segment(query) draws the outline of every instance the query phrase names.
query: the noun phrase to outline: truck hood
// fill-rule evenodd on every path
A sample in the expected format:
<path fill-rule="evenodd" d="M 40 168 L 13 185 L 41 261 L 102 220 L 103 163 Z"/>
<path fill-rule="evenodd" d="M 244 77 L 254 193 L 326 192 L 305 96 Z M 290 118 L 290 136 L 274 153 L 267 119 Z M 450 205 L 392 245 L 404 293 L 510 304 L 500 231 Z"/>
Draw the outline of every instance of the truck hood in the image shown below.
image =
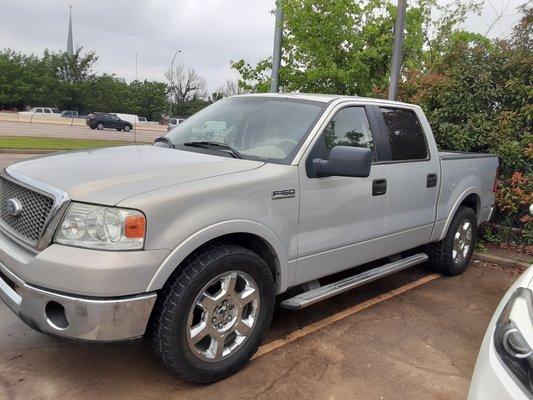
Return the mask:
<path fill-rule="evenodd" d="M 238 159 L 153 146 L 125 146 L 117 147 L 57 153 L 24 161 L 12 165 L 5 170 L 13 175 L 20 174 L 64 190 L 68 193 L 72 200 L 101 204 L 114 205 L 127 198 L 145 192 L 192 181 L 254 169 L 265 164 L 261 162 Z"/>

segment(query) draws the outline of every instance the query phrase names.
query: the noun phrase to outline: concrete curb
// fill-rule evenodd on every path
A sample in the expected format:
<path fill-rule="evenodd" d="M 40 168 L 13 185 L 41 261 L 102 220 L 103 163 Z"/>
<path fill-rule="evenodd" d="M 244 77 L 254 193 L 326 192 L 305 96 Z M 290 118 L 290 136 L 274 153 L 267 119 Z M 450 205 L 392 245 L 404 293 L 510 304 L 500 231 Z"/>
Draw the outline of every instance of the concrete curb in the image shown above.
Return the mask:
<path fill-rule="evenodd" d="M 473 258 L 485 262 L 494 263 L 502 265 L 513 268 L 527 269 L 530 266 L 527 262 L 510 258 L 498 256 L 493 254 L 487 253 L 474 252 Z"/>
<path fill-rule="evenodd" d="M 11 149 L 7 148 L 9 149 L 0 149 L 0 154 L 47 154 L 53 152 L 59 151 L 61 150 L 47 149 L 49 150 L 33 149 Z"/>

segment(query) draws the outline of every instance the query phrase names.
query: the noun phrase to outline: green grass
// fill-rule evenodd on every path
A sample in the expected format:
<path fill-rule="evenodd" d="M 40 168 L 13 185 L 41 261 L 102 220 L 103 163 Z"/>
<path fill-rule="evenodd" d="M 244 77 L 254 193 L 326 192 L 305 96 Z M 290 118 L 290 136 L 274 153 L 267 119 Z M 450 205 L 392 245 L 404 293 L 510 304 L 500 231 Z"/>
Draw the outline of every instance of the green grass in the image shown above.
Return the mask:
<path fill-rule="evenodd" d="M 132 144 L 131 142 L 104 140 L 78 139 L 58 138 L 39 137 L 5 136 L 0 136 L 0 149 L 14 149 L 65 150 L 92 148 L 116 146 L 127 144 Z"/>

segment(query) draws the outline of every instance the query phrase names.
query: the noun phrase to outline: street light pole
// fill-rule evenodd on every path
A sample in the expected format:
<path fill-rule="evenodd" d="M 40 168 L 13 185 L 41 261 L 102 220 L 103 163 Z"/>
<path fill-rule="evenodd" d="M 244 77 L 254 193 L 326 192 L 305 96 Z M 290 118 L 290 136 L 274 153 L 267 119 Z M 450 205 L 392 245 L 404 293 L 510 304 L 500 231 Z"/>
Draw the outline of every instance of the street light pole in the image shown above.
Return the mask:
<path fill-rule="evenodd" d="M 174 83 L 174 62 L 178 53 L 182 53 L 180 49 L 178 49 L 174 54 L 171 61 L 170 76 L 170 87 L 171 97 L 170 108 L 171 108 L 171 104 L 173 99 L 174 99 L 175 90 Z M 169 117 L 170 115 L 172 110 L 170 109 L 169 112 Z"/>
<path fill-rule="evenodd" d="M 391 70 L 388 99 L 391 100 L 396 100 L 397 98 L 400 75 L 403 56 L 404 28 L 405 28 L 406 0 L 398 0 L 397 9 L 397 15 L 395 29 L 395 33 L 393 55 Z"/>
<path fill-rule="evenodd" d="M 276 11 L 275 29 L 274 42 L 273 57 L 272 62 L 272 73 L 271 86 L 270 91 L 273 93 L 278 93 L 280 84 L 279 83 L 279 72 L 281 64 L 282 45 L 283 27 L 283 13 L 281 3 L 282 2 L 278 1 Z"/>

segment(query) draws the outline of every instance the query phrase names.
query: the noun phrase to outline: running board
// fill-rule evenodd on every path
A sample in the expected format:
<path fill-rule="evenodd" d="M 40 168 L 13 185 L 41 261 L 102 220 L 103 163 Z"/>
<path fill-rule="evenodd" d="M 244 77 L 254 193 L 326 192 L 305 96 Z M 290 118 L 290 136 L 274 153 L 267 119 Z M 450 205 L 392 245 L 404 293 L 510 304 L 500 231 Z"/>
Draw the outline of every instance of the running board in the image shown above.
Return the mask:
<path fill-rule="evenodd" d="M 298 310 L 347 291 L 411 267 L 424 262 L 429 259 L 425 253 L 420 253 L 415 255 L 393 262 L 384 265 L 341 280 L 300 294 L 294 297 L 281 302 L 281 307 L 292 310 Z"/>

